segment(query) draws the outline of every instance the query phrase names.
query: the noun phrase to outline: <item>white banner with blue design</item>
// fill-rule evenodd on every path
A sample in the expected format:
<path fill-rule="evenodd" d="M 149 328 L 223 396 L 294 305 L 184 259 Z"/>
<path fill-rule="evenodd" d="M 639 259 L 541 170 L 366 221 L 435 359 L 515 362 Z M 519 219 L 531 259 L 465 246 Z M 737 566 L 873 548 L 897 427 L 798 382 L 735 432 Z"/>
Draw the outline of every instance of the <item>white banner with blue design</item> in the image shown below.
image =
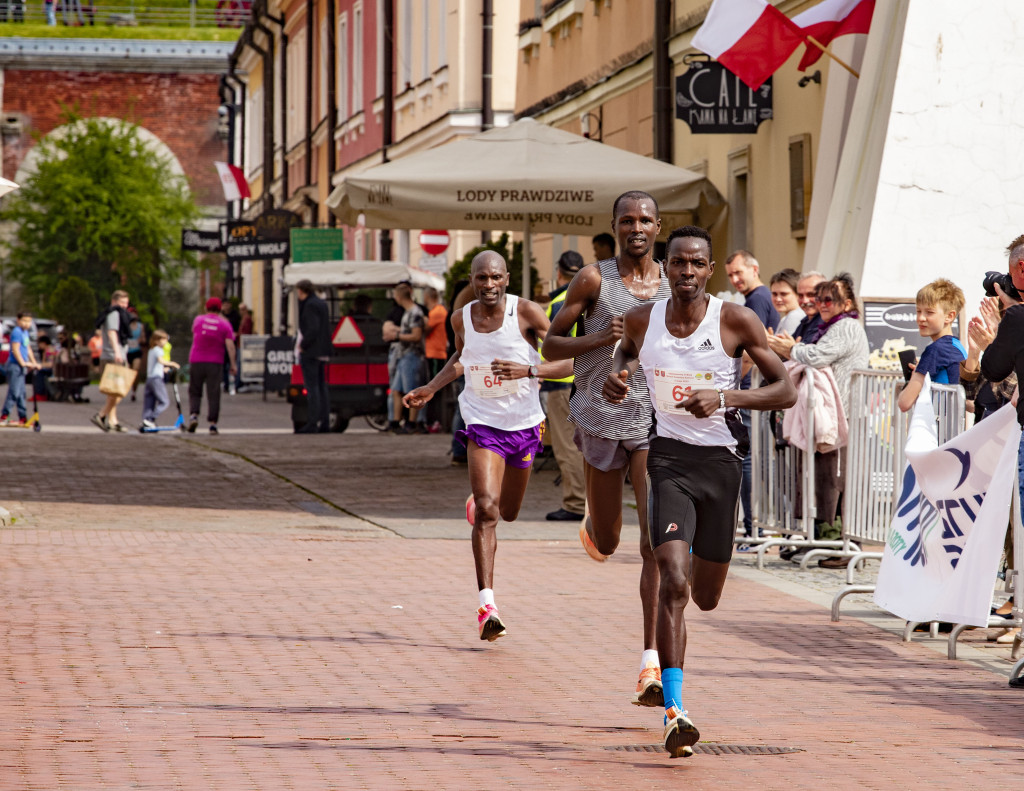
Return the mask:
<path fill-rule="evenodd" d="M 1013 487 L 1016 482 L 1017 453 L 1021 433 L 1013 406 L 1008 405 L 939 447 L 929 385 L 927 381 L 914 409 L 906 447 L 907 464 L 904 471 L 901 492 L 877 580 L 874 603 L 905 620 L 917 622 L 942 621 L 983 627 L 987 625 L 996 574 L 1008 524 Z"/>

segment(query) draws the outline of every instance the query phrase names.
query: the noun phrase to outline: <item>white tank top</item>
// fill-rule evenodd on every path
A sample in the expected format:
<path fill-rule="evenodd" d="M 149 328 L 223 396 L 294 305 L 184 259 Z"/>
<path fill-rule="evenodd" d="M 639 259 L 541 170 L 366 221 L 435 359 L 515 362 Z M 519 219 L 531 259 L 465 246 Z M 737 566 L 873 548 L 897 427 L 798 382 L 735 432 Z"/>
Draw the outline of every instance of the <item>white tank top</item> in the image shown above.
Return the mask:
<path fill-rule="evenodd" d="M 539 381 L 535 379 L 502 380 L 491 373 L 491 363 L 495 358 L 530 365 L 540 365 L 540 354 L 523 338 L 518 319 L 518 296 L 506 293 L 503 322 L 500 328 L 490 333 L 478 333 L 473 326 L 471 310 L 476 301 L 463 307 L 464 345 L 460 359 L 465 369 L 466 386 L 459 398 L 462 416 L 467 425 L 480 424 L 508 431 L 522 430 L 539 425 L 544 419 L 539 397 Z"/>
<path fill-rule="evenodd" d="M 723 410 L 717 410 L 710 418 L 698 419 L 683 409 L 674 408 L 688 390 L 715 389 L 729 390 L 738 388 L 741 360 L 728 355 L 724 349 L 720 329 L 722 300 L 710 295 L 705 318 L 689 337 L 679 338 L 669 332 L 666 325 L 666 312 L 669 300 L 658 302 L 652 307 L 648 328 L 638 357 L 646 378 L 655 413 L 656 435 L 675 439 L 695 445 L 736 447 L 736 442 L 726 424 Z"/>

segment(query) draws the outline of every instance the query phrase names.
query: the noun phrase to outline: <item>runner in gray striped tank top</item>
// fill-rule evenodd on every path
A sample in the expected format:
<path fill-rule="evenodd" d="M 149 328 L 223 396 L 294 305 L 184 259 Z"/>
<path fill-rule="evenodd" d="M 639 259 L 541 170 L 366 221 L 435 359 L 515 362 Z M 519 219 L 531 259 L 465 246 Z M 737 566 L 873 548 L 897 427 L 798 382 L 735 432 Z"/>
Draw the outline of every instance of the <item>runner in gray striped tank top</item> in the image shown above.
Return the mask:
<path fill-rule="evenodd" d="M 623 332 L 623 314 L 634 307 L 668 298 L 670 291 L 661 264 L 653 259 L 654 244 L 661 227 L 656 200 L 646 192 L 632 191 L 622 195 L 614 202 L 612 226 L 619 246 L 619 256 L 583 268 L 569 285 L 563 305 L 554 318 L 542 351 L 547 360 L 574 359 L 575 384 L 569 411 L 575 425 L 575 440 L 583 454 L 587 497 L 587 513 L 580 527 L 580 539 L 589 556 L 601 562 L 617 548 L 622 524 L 622 495 L 627 469 L 634 489 L 640 526 L 641 573 L 640 592 L 644 625 L 644 644 L 634 705 L 662 706 L 662 690 L 656 640 L 656 611 L 659 574 L 646 533 L 647 515 L 646 464 L 652 411 L 642 370 L 630 377 L 628 397 L 620 404 L 609 404 L 602 396 L 602 388 L 611 370 L 612 353 Z M 584 331 L 571 338 L 571 328 L 580 320 Z"/>

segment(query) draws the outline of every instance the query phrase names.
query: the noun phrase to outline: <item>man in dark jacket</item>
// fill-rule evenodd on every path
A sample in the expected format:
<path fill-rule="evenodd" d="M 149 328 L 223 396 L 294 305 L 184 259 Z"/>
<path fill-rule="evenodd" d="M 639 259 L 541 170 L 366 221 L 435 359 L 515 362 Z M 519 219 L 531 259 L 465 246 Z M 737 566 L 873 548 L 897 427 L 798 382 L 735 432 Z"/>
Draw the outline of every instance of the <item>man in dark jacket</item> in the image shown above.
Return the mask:
<path fill-rule="evenodd" d="M 1012 372 L 1017 372 L 1018 386 L 1024 381 L 1024 306 L 996 284 L 994 291 L 1006 309 L 1004 317 L 999 323 L 995 338 L 984 350 L 981 360 L 981 374 L 991 382 L 1000 382 Z M 1024 234 L 1011 242 L 1007 249 L 1009 254 L 1008 273 L 1013 286 L 1020 292 L 1024 290 Z M 1024 399 L 1018 399 L 1016 407 L 1019 423 L 1024 427 Z M 971 320 L 970 325 L 985 326 L 983 319 L 976 317 Z M 1024 462 L 1024 449 L 1020 455 Z M 1024 491 L 1024 479 L 1020 483 Z"/>
<path fill-rule="evenodd" d="M 299 303 L 300 358 L 299 362 L 307 394 L 307 424 L 296 433 L 328 433 L 330 422 L 330 404 L 326 376 L 326 365 L 332 350 L 328 309 L 326 303 L 313 293 L 313 284 L 308 280 L 300 280 L 296 286 Z"/>

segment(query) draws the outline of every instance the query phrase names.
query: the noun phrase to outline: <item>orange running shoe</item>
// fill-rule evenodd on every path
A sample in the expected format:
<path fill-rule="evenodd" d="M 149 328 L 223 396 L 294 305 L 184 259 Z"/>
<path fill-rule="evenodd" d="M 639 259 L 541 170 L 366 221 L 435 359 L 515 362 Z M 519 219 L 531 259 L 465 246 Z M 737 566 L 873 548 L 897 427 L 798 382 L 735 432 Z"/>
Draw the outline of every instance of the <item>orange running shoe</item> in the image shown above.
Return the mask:
<path fill-rule="evenodd" d="M 648 707 L 661 707 L 665 704 L 661 679 L 661 668 L 649 662 L 644 669 L 640 672 L 635 695 L 632 701 L 633 705 Z"/>
<path fill-rule="evenodd" d="M 599 552 L 589 535 L 586 529 L 586 519 L 584 519 L 581 524 L 579 531 L 580 541 L 588 555 L 594 560 L 598 562 L 605 562 L 608 556 Z"/>

